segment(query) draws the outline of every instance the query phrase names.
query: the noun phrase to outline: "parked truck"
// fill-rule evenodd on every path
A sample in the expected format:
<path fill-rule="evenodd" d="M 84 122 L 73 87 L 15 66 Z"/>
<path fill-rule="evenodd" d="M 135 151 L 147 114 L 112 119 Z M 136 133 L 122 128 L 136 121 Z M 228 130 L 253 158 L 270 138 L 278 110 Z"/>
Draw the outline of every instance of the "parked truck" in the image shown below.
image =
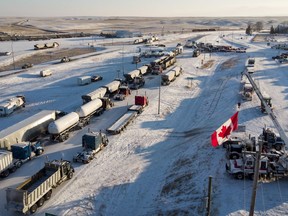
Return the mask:
<path fill-rule="evenodd" d="M 104 86 L 101 86 L 107 89 L 107 95 L 109 96 L 113 96 L 118 90 L 121 84 L 121 81 L 117 80 L 115 80 L 109 83 Z"/>
<path fill-rule="evenodd" d="M 69 137 L 69 132 L 74 129 L 75 129 L 78 124 L 79 120 L 79 116 L 76 112 L 72 112 L 52 122 L 48 125 L 48 131 L 51 136 L 50 135 L 51 140 L 56 141 L 62 142 L 68 139 Z"/>
<path fill-rule="evenodd" d="M 34 115 L 19 122 L 1 131 L 0 132 L 0 148 L 9 150 L 11 149 L 11 145 L 22 142 L 34 141 L 35 140 L 40 136 L 48 131 L 48 126 L 52 121 L 56 120 L 56 118 L 60 112 L 53 110 L 43 110 Z"/>
<path fill-rule="evenodd" d="M 77 80 L 78 85 L 83 86 L 83 85 L 87 85 L 91 83 L 91 76 L 81 76 L 83 77 L 78 77 Z"/>
<path fill-rule="evenodd" d="M 120 86 L 117 92 L 117 94 L 115 94 L 113 98 L 115 99 L 113 100 L 125 100 L 127 96 L 129 96 L 131 93 L 131 91 L 129 87 L 127 86 L 121 85 L 123 86 Z"/>
<path fill-rule="evenodd" d="M 77 154 L 73 156 L 73 161 L 76 162 L 89 163 L 94 158 L 95 154 L 102 150 L 105 146 L 107 146 L 109 141 L 105 133 L 102 133 L 101 131 L 99 132 L 91 132 L 87 133 L 82 136 L 82 146 L 83 148 L 82 152 L 78 152 Z"/>
<path fill-rule="evenodd" d="M 133 79 L 138 76 L 140 75 L 140 71 L 137 69 L 138 70 L 134 70 L 130 72 L 129 72 L 126 74 L 124 74 L 125 79 L 127 83 L 129 83 L 133 82 Z"/>
<path fill-rule="evenodd" d="M 93 115 L 97 115 L 97 116 L 102 114 L 106 108 L 107 104 L 103 103 L 101 99 L 97 98 L 83 105 L 75 111 L 78 113 L 79 117 L 78 127 L 81 128 L 82 128 L 87 125 L 88 125 L 90 120 Z"/>
<path fill-rule="evenodd" d="M 70 179 L 73 177 L 74 169 L 69 161 L 63 160 L 53 160 L 45 163 L 44 167 L 28 179 L 15 188 L 8 188 L 6 191 L 6 209 L 16 212 L 20 212 L 25 214 L 29 213 L 35 213 L 39 207 L 43 206 L 44 202 L 51 198 L 53 189 L 65 181 Z"/>
<path fill-rule="evenodd" d="M 83 104 L 87 103 L 95 99 L 104 97 L 106 95 L 107 89 L 108 88 L 101 87 L 85 95 L 82 95 L 81 97 L 83 101 Z"/>
<path fill-rule="evenodd" d="M 130 89 L 136 89 L 136 90 L 140 88 L 145 85 L 145 81 L 144 77 L 140 76 L 138 76 L 134 78 L 132 83 L 129 85 Z"/>
<path fill-rule="evenodd" d="M 18 109 L 22 107 L 25 107 L 26 100 L 24 96 L 20 95 L 19 95 L 1 103 L 0 104 L 0 116 L 7 116 L 14 112 L 17 108 Z"/>
<path fill-rule="evenodd" d="M 29 142 L 21 142 L 23 143 L 19 143 L 12 145 L 11 146 L 11 151 L 5 150 L 0 150 L 0 176 L 2 177 L 6 177 L 11 173 L 15 172 L 16 170 L 22 166 L 22 164 L 26 162 L 32 158 L 40 155 L 44 152 L 44 148 L 42 147 L 40 142 L 33 143 Z"/>
<path fill-rule="evenodd" d="M 135 104 L 128 108 L 128 111 L 123 115 L 114 123 L 108 128 L 105 130 L 109 133 L 114 134 L 118 134 L 126 128 L 126 126 L 136 118 L 138 114 L 142 113 L 143 109 L 148 105 L 148 100 L 146 96 L 135 96 Z"/>

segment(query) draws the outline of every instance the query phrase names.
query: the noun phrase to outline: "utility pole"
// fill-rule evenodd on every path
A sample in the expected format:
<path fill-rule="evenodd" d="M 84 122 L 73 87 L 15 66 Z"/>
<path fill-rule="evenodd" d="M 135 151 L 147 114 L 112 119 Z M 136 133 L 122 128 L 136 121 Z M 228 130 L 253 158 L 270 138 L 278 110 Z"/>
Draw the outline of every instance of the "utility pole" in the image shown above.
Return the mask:
<path fill-rule="evenodd" d="M 261 137 L 259 141 L 258 139 L 258 147 L 259 147 L 258 151 L 256 155 L 256 162 L 254 170 L 253 185 L 251 201 L 250 206 L 249 216 L 253 216 L 254 215 L 254 211 L 256 198 L 258 182 L 259 174 L 260 163 L 262 148 L 263 141 L 263 137 Z"/>
<path fill-rule="evenodd" d="M 160 113 L 160 102 L 161 88 L 161 76 L 159 76 L 159 81 L 160 79 L 159 84 L 159 91 L 158 104 L 158 116 Z"/>
<path fill-rule="evenodd" d="M 207 207 L 207 211 L 206 216 L 210 216 L 211 210 L 211 204 L 212 188 L 212 176 L 209 176 L 208 189 L 208 194 Z"/>

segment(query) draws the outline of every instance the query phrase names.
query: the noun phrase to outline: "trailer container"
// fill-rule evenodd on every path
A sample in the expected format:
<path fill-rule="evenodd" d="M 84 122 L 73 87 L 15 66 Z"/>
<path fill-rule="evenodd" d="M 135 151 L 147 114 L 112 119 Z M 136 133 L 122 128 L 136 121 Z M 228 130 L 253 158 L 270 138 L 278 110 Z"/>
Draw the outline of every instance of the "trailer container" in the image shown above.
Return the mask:
<path fill-rule="evenodd" d="M 41 135 L 47 132 L 49 123 L 50 123 L 56 119 L 56 111 L 52 110 L 43 110 L 36 114 L 15 124 L 12 126 L 0 131 L 0 148 L 2 149 L 6 149 L 10 150 L 11 149 L 11 145 L 14 144 L 25 141 L 30 141 L 34 140 Z"/>
<path fill-rule="evenodd" d="M 125 79 L 128 83 L 132 82 L 134 78 L 140 75 L 140 71 L 137 69 L 138 70 L 134 70 L 126 74 L 124 74 Z"/>

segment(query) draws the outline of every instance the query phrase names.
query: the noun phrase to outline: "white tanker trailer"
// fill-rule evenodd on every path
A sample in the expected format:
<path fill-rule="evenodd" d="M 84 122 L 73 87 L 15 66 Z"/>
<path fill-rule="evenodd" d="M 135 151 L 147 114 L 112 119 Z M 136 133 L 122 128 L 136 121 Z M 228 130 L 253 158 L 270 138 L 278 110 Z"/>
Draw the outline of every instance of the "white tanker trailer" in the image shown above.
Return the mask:
<path fill-rule="evenodd" d="M 106 86 L 105 88 L 103 87 L 101 87 L 85 95 L 82 95 L 81 97 L 83 101 L 83 104 L 87 103 L 95 99 L 99 98 L 103 98 L 105 95 L 107 91 L 107 90 Z"/>
<path fill-rule="evenodd" d="M 78 126 L 81 128 L 87 125 L 88 125 L 90 120 L 93 115 L 101 115 L 104 111 L 105 107 L 102 105 L 104 105 L 101 99 L 95 99 L 83 105 L 75 111 L 78 113 L 79 117 L 79 121 Z"/>
<path fill-rule="evenodd" d="M 76 112 L 72 112 L 50 123 L 48 127 L 48 131 L 51 135 L 51 140 L 56 141 L 62 142 L 68 139 L 69 137 L 69 132 L 77 126 L 79 121 L 79 116 Z"/>
<path fill-rule="evenodd" d="M 104 86 L 103 87 L 107 89 L 107 94 L 108 92 L 109 96 L 111 96 L 118 91 L 119 88 L 121 84 L 121 82 L 117 80 L 114 81 L 110 82 L 112 83 L 109 83 Z M 139 74 L 139 71 L 138 72 Z"/>

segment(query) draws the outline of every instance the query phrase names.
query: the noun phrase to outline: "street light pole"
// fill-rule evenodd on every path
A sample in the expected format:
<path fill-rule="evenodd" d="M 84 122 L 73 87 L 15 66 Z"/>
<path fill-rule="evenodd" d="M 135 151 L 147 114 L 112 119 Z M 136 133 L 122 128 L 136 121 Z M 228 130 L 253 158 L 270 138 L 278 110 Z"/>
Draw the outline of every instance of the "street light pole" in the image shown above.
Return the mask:
<path fill-rule="evenodd" d="M 161 76 L 159 76 L 159 91 L 158 104 L 158 116 L 160 113 L 160 101 L 161 97 L 160 99 L 161 93 Z"/>

